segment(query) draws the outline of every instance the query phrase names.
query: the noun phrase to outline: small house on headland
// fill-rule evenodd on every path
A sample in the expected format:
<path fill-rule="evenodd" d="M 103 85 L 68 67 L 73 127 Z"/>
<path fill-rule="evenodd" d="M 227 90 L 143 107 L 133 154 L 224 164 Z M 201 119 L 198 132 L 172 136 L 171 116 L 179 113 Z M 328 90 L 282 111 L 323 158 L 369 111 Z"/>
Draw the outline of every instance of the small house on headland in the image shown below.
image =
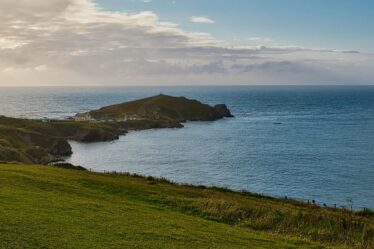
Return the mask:
<path fill-rule="evenodd" d="M 46 117 L 43 117 L 42 120 L 43 123 L 48 123 L 52 121 Z"/>
<path fill-rule="evenodd" d="M 92 120 L 91 115 L 88 113 L 78 113 L 77 115 L 73 117 L 74 121 L 81 122 L 88 121 Z"/>
<path fill-rule="evenodd" d="M 124 117 L 122 121 L 126 122 L 126 121 L 141 120 L 145 119 L 137 115 L 124 115 Z"/>

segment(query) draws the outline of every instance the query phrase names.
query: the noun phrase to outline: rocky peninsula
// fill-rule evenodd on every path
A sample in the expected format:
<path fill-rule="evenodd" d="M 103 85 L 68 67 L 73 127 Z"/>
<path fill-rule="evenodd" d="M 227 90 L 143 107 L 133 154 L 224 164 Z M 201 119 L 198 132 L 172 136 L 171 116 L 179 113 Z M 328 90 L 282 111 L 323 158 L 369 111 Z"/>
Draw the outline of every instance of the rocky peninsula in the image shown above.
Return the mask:
<path fill-rule="evenodd" d="M 40 120 L 20 119 L 4 117 L 0 117 L 0 161 L 47 164 L 69 155 L 73 153 L 70 145 L 67 141 L 72 140 L 82 142 L 97 142 L 110 141 L 118 139 L 120 135 L 124 135 L 131 130 L 140 130 L 160 128 L 182 128 L 185 121 L 212 121 L 228 117 L 233 117 L 229 109 L 223 104 L 212 106 L 193 100 L 182 97 L 174 97 L 160 94 L 156 96 L 124 103 L 105 107 L 85 113 L 78 114 L 68 120 Z"/>
<path fill-rule="evenodd" d="M 124 122 L 122 121 L 137 120 L 168 121 L 182 123 L 188 121 L 212 121 L 233 116 L 227 106 L 223 104 L 212 106 L 207 105 L 195 100 L 188 99 L 184 97 L 174 97 L 161 94 L 156 96 L 124 103 L 105 107 L 86 113 L 77 114 L 74 118 L 75 120 L 108 122 L 109 121 Z"/>

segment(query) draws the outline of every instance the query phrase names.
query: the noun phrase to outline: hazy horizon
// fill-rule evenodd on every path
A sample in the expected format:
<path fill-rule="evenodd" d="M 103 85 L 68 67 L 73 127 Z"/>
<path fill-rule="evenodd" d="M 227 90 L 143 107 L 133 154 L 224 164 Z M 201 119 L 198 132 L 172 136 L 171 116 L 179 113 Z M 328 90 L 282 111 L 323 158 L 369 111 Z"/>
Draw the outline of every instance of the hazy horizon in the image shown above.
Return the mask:
<path fill-rule="evenodd" d="M 88 84 L 86 85 L 82 84 L 82 85 L 77 84 L 51 85 L 0 85 L 0 88 L 145 88 L 166 87 L 164 88 L 171 87 L 214 87 L 246 87 L 320 87 L 324 88 L 333 87 L 374 87 L 374 83 L 364 84 L 338 84 L 340 83 L 332 84 L 323 84 L 325 83 L 317 84 L 269 84 L 259 84 L 261 83 L 255 84 L 228 84 L 230 83 L 224 84 L 201 84 L 198 83 L 194 85 L 188 84 L 152 84 L 122 85 L 121 84 L 115 85 L 108 85 L 102 84 L 92 85 Z"/>

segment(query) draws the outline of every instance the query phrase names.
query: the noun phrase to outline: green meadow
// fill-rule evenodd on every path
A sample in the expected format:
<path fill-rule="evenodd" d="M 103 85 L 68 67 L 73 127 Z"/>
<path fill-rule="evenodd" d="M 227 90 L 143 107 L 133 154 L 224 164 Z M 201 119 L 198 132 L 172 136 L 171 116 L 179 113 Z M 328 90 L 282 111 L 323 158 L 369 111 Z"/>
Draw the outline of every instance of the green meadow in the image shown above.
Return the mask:
<path fill-rule="evenodd" d="M 47 166 L 34 166 L 18 164 L 0 164 L 0 248 L 119 248 L 374 248 L 374 217 L 371 212 L 350 212 L 346 210 L 322 208 L 290 200 L 282 200 L 218 188 L 197 187 L 173 184 L 166 180 L 122 174 L 105 174 L 56 168 Z"/>

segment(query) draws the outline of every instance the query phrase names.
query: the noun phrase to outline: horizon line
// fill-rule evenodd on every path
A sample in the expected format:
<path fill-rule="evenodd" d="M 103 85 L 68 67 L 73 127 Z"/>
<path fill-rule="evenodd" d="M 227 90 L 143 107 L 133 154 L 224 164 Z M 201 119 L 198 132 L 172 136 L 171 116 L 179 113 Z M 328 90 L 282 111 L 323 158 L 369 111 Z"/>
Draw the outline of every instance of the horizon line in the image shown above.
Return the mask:
<path fill-rule="evenodd" d="M 321 83 L 289 84 L 278 84 L 274 83 L 270 84 L 265 84 L 257 83 L 255 84 L 191 84 L 179 84 L 175 85 L 167 84 L 160 84 L 152 85 L 148 84 L 132 85 L 116 85 L 118 84 L 112 85 L 72 85 L 19 85 L 15 86 L 7 85 L 4 86 L 0 85 L 0 88 L 43 88 L 47 87 L 54 88 L 121 88 L 152 87 L 238 87 L 253 86 L 276 87 L 287 87 L 285 86 L 303 87 L 314 86 L 319 87 L 344 86 L 348 87 L 357 86 L 374 86 L 374 83 L 366 84 L 355 84 L 335 83 L 337 84 L 332 83 L 326 84 Z"/>

